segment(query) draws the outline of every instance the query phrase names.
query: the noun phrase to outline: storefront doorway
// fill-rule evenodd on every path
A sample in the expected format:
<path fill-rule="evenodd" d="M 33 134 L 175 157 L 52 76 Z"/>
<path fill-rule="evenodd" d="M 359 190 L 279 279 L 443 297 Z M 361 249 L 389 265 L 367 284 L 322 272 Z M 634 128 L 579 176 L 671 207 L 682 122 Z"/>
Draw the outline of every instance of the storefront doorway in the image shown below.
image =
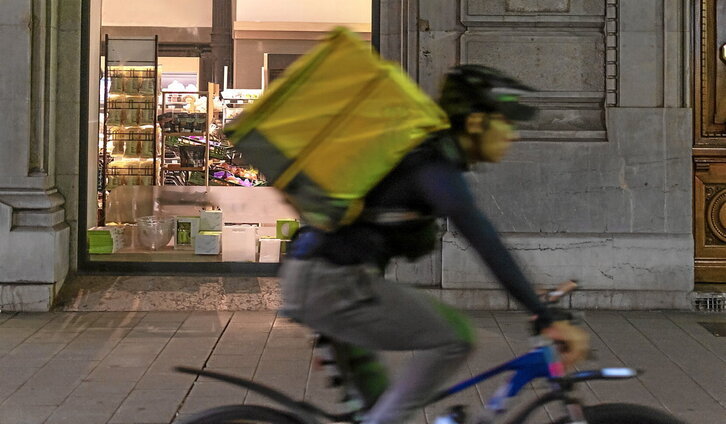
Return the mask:
<path fill-rule="evenodd" d="M 278 0 L 261 3 L 253 0 L 192 0 L 181 9 L 175 0 L 87 0 L 88 100 L 89 123 L 82 158 L 81 202 L 86 212 L 79 214 L 79 268 L 91 271 L 241 273 L 255 275 L 272 275 L 285 252 L 286 242 L 299 224 L 297 214 L 247 159 L 236 153 L 223 134 L 223 128 L 264 92 L 268 84 L 335 26 L 344 25 L 370 41 L 374 35 L 376 1 L 358 0 L 341 4 L 333 0 L 302 2 Z"/>

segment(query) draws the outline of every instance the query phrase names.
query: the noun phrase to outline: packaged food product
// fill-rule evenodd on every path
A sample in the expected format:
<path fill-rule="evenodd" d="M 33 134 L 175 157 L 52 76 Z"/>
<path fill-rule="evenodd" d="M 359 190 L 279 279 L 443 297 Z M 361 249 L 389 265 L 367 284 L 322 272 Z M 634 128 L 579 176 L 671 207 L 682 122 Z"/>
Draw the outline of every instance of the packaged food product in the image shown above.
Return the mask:
<path fill-rule="evenodd" d="M 144 159 L 153 158 L 154 154 L 154 141 L 152 140 L 144 140 L 140 141 L 140 145 L 141 143 L 140 157 Z"/>
<path fill-rule="evenodd" d="M 199 217 L 191 216 L 176 216 L 176 222 L 175 241 L 174 248 L 180 250 L 193 250 L 195 245 L 196 238 L 199 231 Z"/>
<path fill-rule="evenodd" d="M 142 79 L 140 84 L 139 91 L 140 94 L 149 95 L 153 95 L 154 93 L 154 82 L 153 78 L 144 77 L 146 78 Z"/>
<path fill-rule="evenodd" d="M 125 142 L 122 140 L 116 140 L 112 142 L 112 150 L 111 155 L 114 156 L 123 156 L 124 154 L 125 146 Z"/>
<path fill-rule="evenodd" d="M 139 161 L 139 164 L 140 174 L 149 176 L 153 175 L 154 164 L 152 159 L 147 159 Z"/>
<path fill-rule="evenodd" d="M 107 112 L 106 121 L 107 125 L 118 126 L 122 125 L 122 110 L 118 109 L 109 109 Z"/>
<path fill-rule="evenodd" d="M 110 75 L 109 94 L 120 94 L 124 92 L 124 79 L 117 73 L 112 72 Z"/>
<path fill-rule="evenodd" d="M 130 140 L 125 143 L 125 149 L 124 158 L 134 158 L 136 159 L 140 157 L 140 144 L 141 142 L 137 139 L 133 139 L 135 140 Z"/>
<path fill-rule="evenodd" d="M 133 107 L 125 110 L 126 114 L 126 121 L 125 125 L 130 126 L 136 126 L 141 125 L 141 117 L 140 102 L 134 102 Z"/>
<path fill-rule="evenodd" d="M 138 120 L 138 125 L 152 125 L 154 121 L 155 110 L 151 108 L 146 107 L 149 104 L 145 104 L 145 108 L 139 109 Z"/>
<path fill-rule="evenodd" d="M 115 171 L 118 166 L 118 162 L 114 161 L 107 165 L 106 190 L 111 190 L 119 185 L 119 180 L 115 172 Z"/>
<path fill-rule="evenodd" d="M 126 185 L 140 185 L 139 175 L 140 171 L 140 163 L 137 161 L 128 161 L 126 165 L 127 170 L 126 168 L 125 172 L 126 176 L 125 181 Z"/>

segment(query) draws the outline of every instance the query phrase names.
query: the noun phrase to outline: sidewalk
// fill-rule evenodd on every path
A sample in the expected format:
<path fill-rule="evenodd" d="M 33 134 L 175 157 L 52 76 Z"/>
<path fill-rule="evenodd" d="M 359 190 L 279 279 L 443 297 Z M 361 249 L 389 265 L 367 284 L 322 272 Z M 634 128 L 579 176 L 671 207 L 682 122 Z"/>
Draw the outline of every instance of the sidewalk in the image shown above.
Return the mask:
<path fill-rule="evenodd" d="M 294 397 L 311 400 L 331 409 L 335 407 L 336 390 L 325 388 L 323 372 L 311 370 L 312 349 L 307 330 L 268 311 L 262 312 L 69 312 L 30 314 L 0 314 L 0 424 L 104 424 L 167 424 L 182 416 L 211 406 L 234 403 L 265 404 L 264 399 L 224 384 L 171 371 L 174 365 L 203 367 L 246 377 L 279 388 Z M 698 322 L 726 323 L 726 315 L 679 312 L 587 312 L 586 323 L 593 336 L 592 343 L 596 358 L 581 368 L 625 365 L 647 371 L 637 379 L 618 382 L 595 382 L 582 386 L 582 397 L 591 402 L 635 402 L 666 409 L 693 424 L 726 424 L 726 337 L 715 337 Z M 471 312 L 479 334 L 479 346 L 457 378 L 462 378 L 506 360 L 527 349 L 526 316 L 519 312 Z M 436 413 L 451 404 L 479 405 L 502 380 L 498 379 L 420 412 L 415 423 L 431 423 Z M 411 353 L 403 352 L 384 356 L 393 369 Z M 536 393 L 531 388 L 521 397 L 530 398 Z"/>

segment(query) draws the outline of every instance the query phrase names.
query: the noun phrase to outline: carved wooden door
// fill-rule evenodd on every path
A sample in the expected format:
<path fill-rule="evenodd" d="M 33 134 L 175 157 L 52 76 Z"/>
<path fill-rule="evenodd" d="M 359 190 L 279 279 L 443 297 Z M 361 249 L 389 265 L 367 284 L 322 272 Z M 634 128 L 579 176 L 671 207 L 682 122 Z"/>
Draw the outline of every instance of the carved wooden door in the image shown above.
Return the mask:
<path fill-rule="evenodd" d="M 699 0 L 694 15 L 695 28 L 694 109 L 695 114 L 693 158 L 694 162 L 694 222 L 696 282 L 726 283 L 726 0 Z"/>

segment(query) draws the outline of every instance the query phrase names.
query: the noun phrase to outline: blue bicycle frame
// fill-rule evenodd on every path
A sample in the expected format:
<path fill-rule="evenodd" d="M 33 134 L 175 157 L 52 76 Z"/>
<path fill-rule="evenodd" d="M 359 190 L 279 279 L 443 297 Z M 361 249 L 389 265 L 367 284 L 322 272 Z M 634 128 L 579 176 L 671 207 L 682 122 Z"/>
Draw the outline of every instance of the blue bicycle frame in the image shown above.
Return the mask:
<path fill-rule="evenodd" d="M 442 391 L 428 403 L 432 403 L 443 399 L 506 371 L 514 371 L 513 375 L 508 382 L 501 386 L 487 403 L 486 408 L 494 417 L 506 411 L 506 401 L 516 396 L 526 384 L 537 378 L 547 378 L 555 386 L 555 390 L 541 398 L 524 412 L 524 417 L 536 407 L 553 400 L 569 400 L 560 389 L 569 390 L 574 382 L 598 379 L 625 379 L 635 377 L 639 372 L 629 368 L 606 368 L 595 370 L 582 371 L 565 376 L 564 369 L 552 345 L 544 345 L 510 361 L 464 381 Z M 287 395 L 276 390 L 249 380 L 217 372 L 185 367 L 175 367 L 179 372 L 206 376 L 254 391 L 284 406 L 304 422 L 309 423 L 320 423 L 315 417 L 320 416 L 336 422 L 349 421 L 355 412 L 339 414 L 330 413 L 308 402 L 294 400 Z"/>
<path fill-rule="evenodd" d="M 435 402 L 466 389 L 476 384 L 506 371 L 514 371 L 513 376 L 508 382 L 499 388 L 486 404 L 486 408 L 496 413 L 500 413 L 506 410 L 506 400 L 515 397 L 526 384 L 537 378 L 558 378 L 564 376 L 564 369 L 561 362 L 557 359 L 552 346 L 547 345 L 535 349 L 523 355 L 453 386 L 443 391 L 435 397 Z"/>

